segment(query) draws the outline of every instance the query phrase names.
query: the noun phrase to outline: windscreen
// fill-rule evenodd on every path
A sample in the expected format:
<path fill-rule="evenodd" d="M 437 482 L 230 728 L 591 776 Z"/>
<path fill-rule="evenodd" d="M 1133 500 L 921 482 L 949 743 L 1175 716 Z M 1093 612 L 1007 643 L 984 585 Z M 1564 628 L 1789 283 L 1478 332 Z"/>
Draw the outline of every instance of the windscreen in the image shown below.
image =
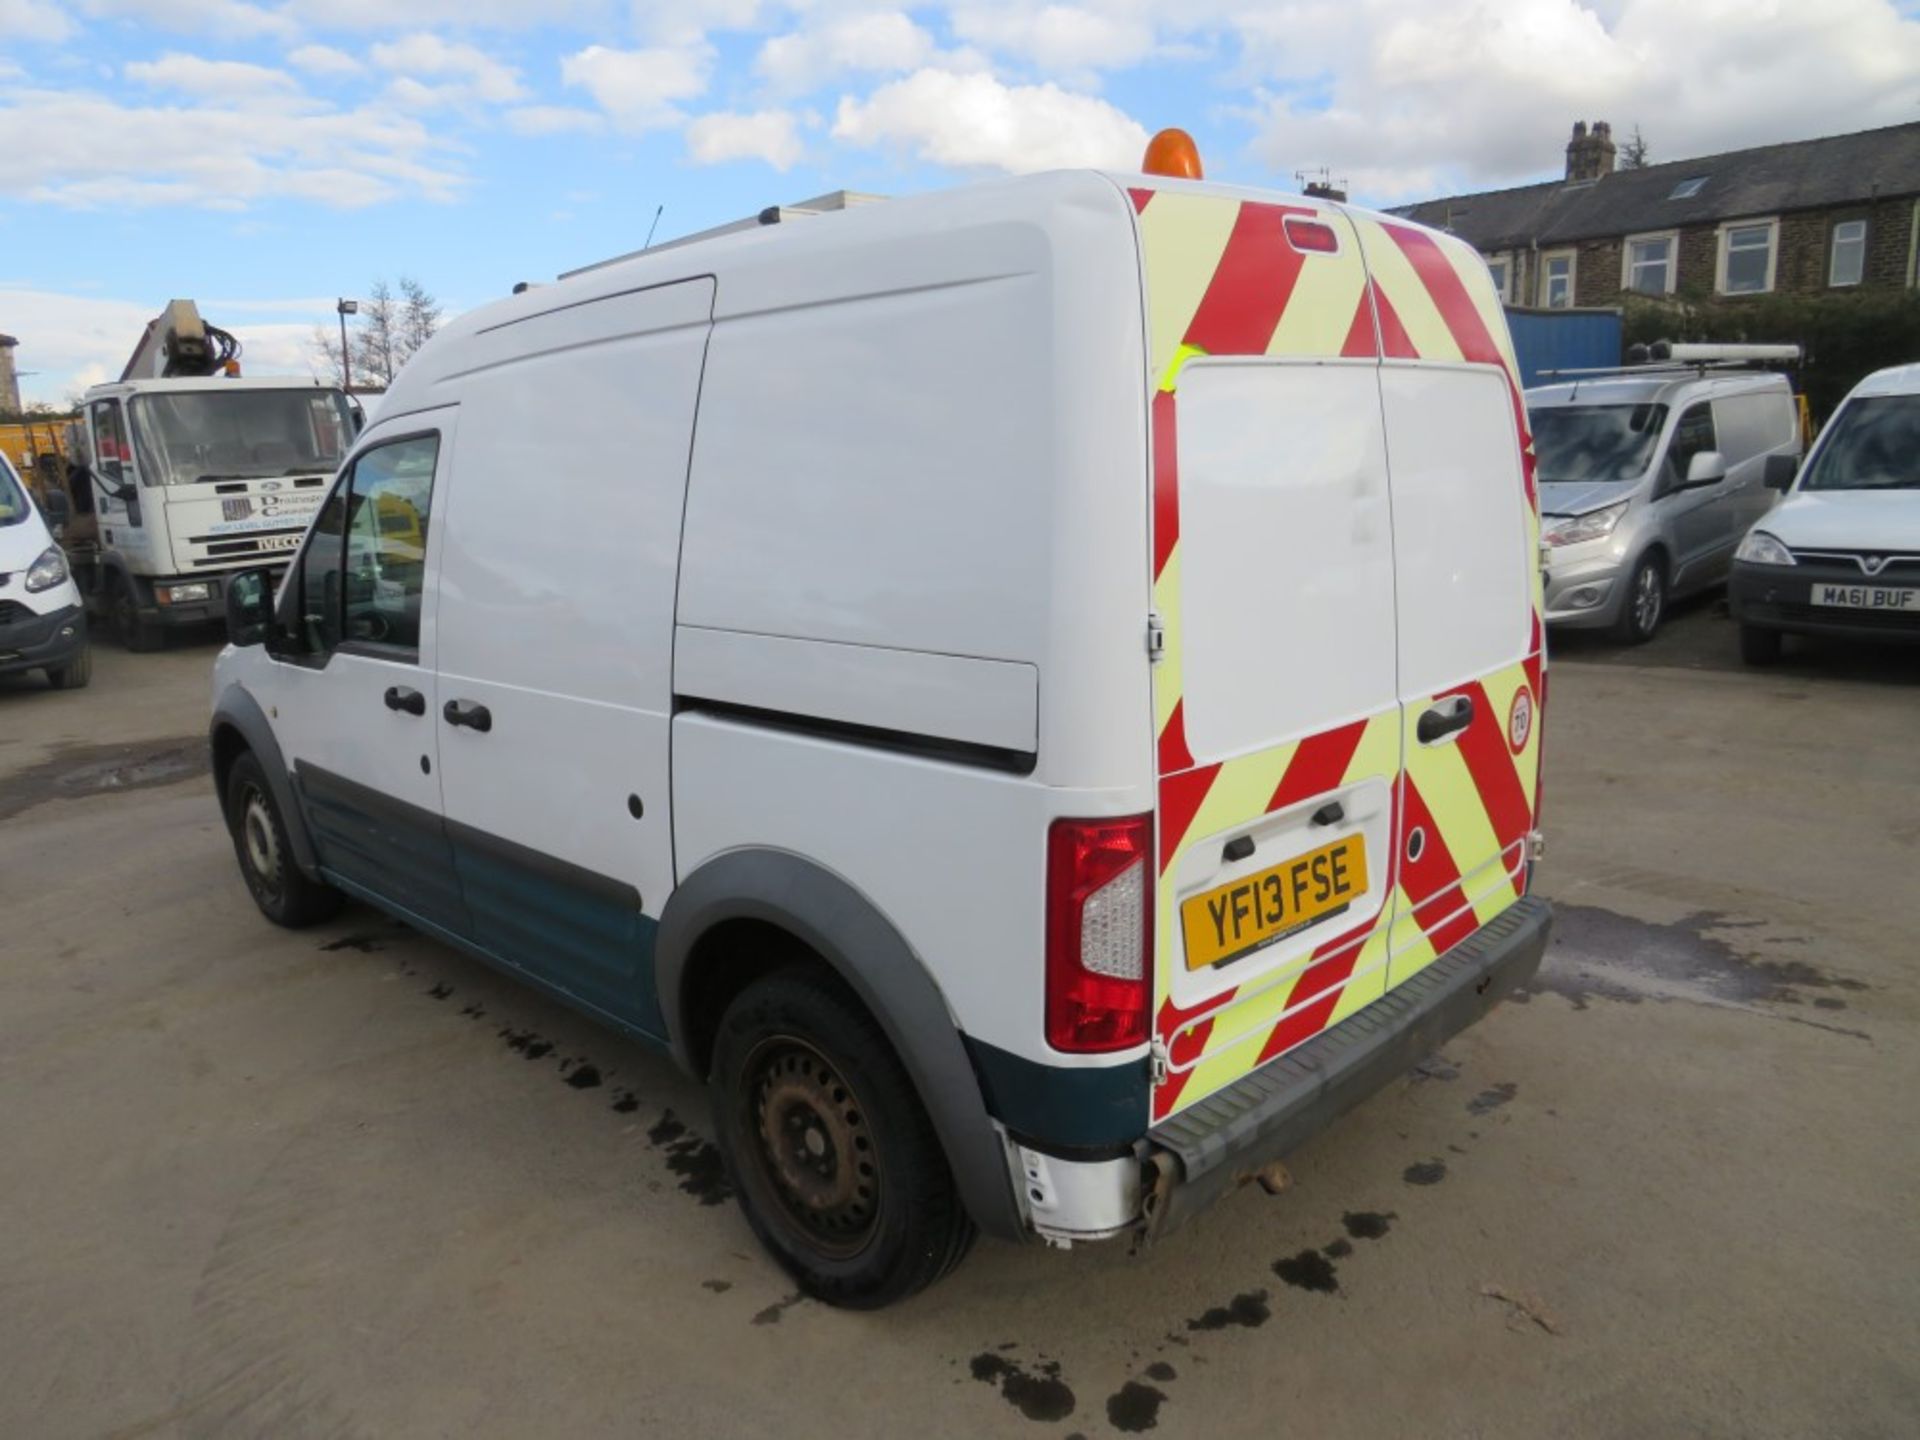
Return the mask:
<path fill-rule="evenodd" d="M 7 464 L 0 462 L 0 527 L 6 527 L 23 522 L 31 510 L 31 505 Z"/>
<path fill-rule="evenodd" d="M 1651 463 L 1667 414 L 1667 406 L 1655 404 L 1545 407 L 1529 411 L 1538 477 L 1543 482 L 1609 482 L 1635 479 L 1644 474 Z"/>
<path fill-rule="evenodd" d="M 354 432 L 344 397 L 334 390 L 303 388 L 280 390 L 209 390 L 137 395 L 132 402 L 133 427 L 144 480 L 146 484 L 183 485 L 215 481 L 329 473 L 337 469 Z"/>
<path fill-rule="evenodd" d="M 1801 490 L 1920 489 L 1920 394 L 1859 398 L 1846 405 L 1833 422 L 1833 432 L 1825 437 L 1802 485 Z"/>

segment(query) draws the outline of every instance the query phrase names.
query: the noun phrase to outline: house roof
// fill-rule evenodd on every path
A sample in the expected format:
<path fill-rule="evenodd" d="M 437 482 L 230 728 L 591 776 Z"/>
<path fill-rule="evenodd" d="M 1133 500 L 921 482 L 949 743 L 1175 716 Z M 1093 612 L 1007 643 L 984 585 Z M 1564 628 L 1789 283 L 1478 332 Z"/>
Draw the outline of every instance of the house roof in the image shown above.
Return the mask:
<path fill-rule="evenodd" d="M 1920 121 L 1897 126 L 1616 171 L 1591 182 L 1554 181 L 1510 189 L 1436 199 L 1401 208 L 1394 213 L 1455 233 L 1484 251 L 1585 240 L 1920 194 Z M 1704 180 L 1695 193 L 1675 199 L 1676 191 L 1693 179 Z"/>

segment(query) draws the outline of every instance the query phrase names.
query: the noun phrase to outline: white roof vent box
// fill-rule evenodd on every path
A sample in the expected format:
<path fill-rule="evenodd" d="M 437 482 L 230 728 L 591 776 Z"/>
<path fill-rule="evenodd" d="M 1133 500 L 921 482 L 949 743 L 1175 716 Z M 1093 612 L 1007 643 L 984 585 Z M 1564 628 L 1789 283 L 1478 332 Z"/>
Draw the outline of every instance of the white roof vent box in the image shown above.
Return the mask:
<path fill-rule="evenodd" d="M 790 204 L 769 206 L 754 216 L 733 221 L 563 273 L 559 278 L 563 280 L 635 258 L 640 255 L 684 247 L 736 232 L 837 212 L 884 201 L 887 197 L 842 189 Z"/>

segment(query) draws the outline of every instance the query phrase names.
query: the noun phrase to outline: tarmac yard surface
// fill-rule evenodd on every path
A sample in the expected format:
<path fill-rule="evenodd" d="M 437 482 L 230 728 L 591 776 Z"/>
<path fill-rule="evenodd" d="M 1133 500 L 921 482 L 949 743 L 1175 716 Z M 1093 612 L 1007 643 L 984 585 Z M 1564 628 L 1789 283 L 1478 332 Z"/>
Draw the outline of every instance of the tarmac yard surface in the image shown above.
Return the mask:
<path fill-rule="evenodd" d="M 1062 1253 L 984 1243 L 947 1283 L 883 1315 L 843 1314 L 797 1298 L 734 1210 L 706 1132 L 704 1095 L 665 1060 L 362 907 L 311 933 L 274 930 L 247 900 L 205 776 L 208 643 L 137 657 L 100 644 L 92 689 L 55 695 L 35 679 L 0 681 L 0 1436 L 518 1437 L 1205 1436 L 1913 1436 L 1920 1423 L 1920 654 L 1811 650 L 1766 673 L 1738 669 L 1730 625 L 1705 604 L 1636 653 L 1571 642 L 1557 649 L 1548 711 L 1543 888 L 1558 904 L 1557 935 L 1539 982 L 1297 1154 L 1288 1193 L 1240 1192 L 1146 1254 L 1111 1245 Z"/>

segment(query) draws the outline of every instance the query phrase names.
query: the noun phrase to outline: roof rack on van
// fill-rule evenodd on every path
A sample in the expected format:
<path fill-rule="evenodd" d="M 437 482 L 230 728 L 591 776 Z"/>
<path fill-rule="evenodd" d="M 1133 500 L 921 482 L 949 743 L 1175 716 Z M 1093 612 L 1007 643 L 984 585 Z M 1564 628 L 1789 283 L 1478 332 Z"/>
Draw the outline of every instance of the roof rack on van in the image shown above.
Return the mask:
<path fill-rule="evenodd" d="M 842 211 L 858 206 L 882 202 L 888 197 L 843 189 L 792 204 L 768 206 L 754 216 L 727 223 L 562 273 L 558 278 L 563 280 L 611 266 L 642 255 L 691 245 L 729 234 L 793 220 Z"/>
<path fill-rule="evenodd" d="M 1704 343 L 1677 343 L 1658 341 L 1650 345 L 1636 344 L 1628 348 L 1626 364 L 1619 366 L 1572 368 L 1540 371 L 1541 377 L 1581 380 L 1610 376 L 1639 376 L 1653 374 L 1704 373 L 1709 370 L 1732 370 L 1797 363 L 1802 359 L 1802 349 L 1798 344 Z"/>

